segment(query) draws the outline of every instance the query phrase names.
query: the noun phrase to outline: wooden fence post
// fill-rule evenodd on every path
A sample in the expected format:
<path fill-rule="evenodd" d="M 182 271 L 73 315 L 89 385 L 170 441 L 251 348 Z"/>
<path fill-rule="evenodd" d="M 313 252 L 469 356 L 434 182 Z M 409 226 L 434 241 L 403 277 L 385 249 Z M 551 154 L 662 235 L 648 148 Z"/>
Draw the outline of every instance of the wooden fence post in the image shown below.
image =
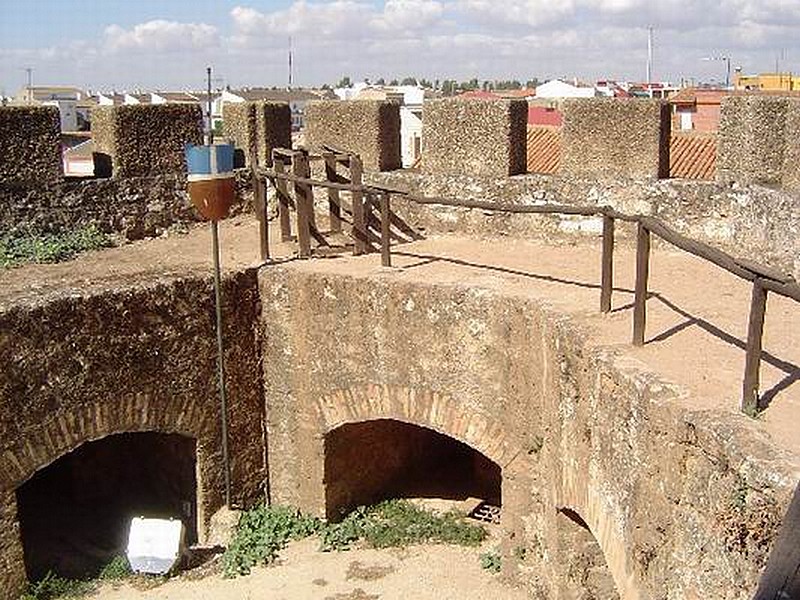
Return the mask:
<path fill-rule="evenodd" d="M 615 221 L 613 217 L 603 214 L 602 260 L 601 271 L 601 288 L 600 309 L 602 313 L 607 313 L 611 310 L 613 286 L 613 265 Z"/>
<path fill-rule="evenodd" d="M 366 232 L 363 191 L 354 189 L 351 193 L 352 203 L 352 217 L 353 221 L 352 234 L 354 241 L 354 255 L 359 255 L 366 252 L 367 233 Z M 357 155 L 350 155 L 349 162 L 351 185 L 362 186 L 363 169 L 360 157 Z"/>
<path fill-rule="evenodd" d="M 650 232 L 640 220 L 637 225 L 636 281 L 635 285 L 633 338 L 632 342 L 634 346 L 644 346 L 646 319 L 646 305 L 649 270 L 650 238 Z"/>
<path fill-rule="evenodd" d="M 342 232 L 341 206 L 339 190 L 332 188 L 328 188 L 329 219 L 329 224 L 331 232 Z M 325 163 L 326 180 L 330 182 L 337 182 L 337 163 L 335 153 L 326 151 L 323 155 Z"/>
<path fill-rule="evenodd" d="M 291 229 L 288 184 L 287 180 L 281 177 L 286 171 L 285 157 L 274 150 L 273 153 L 273 167 L 276 174 L 275 182 L 276 194 L 278 202 L 278 208 L 281 236 L 281 241 L 286 242 L 291 240 Z"/>
<path fill-rule="evenodd" d="M 755 416 L 762 407 L 759 404 L 760 362 L 762 351 L 763 329 L 764 324 L 767 298 L 767 291 L 763 286 L 758 278 L 753 281 L 748 327 L 748 331 L 741 410 L 751 416 Z"/>
<path fill-rule="evenodd" d="M 307 258 L 311 256 L 311 246 L 310 242 L 312 221 L 311 213 L 313 209 L 313 192 L 307 184 L 295 182 L 294 186 L 295 194 L 295 203 L 297 211 L 297 223 L 299 254 L 301 258 Z M 308 155 L 302 151 L 296 151 L 293 155 L 293 174 L 297 177 L 308 178 L 310 174 Z"/>
<path fill-rule="evenodd" d="M 269 241 L 269 232 L 268 209 L 264 181 L 259 177 L 258 170 L 258 162 L 257 155 L 254 151 L 251 155 L 251 184 L 253 189 L 254 199 L 254 206 L 259 224 L 260 253 L 262 261 L 266 261 L 270 259 Z"/>
<path fill-rule="evenodd" d="M 382 266 L 391 268 L 390 230 L 390 196 L 388 192 L 382 192 L 380 200 L 381 239 L 381 252 Z"/>

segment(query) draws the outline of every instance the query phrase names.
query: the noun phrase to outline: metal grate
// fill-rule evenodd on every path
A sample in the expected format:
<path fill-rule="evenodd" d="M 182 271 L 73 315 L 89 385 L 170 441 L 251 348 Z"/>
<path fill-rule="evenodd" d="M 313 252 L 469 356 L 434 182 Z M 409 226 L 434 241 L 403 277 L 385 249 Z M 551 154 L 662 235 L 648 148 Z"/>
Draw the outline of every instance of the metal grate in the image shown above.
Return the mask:
<path fill-rule="evenodd" d="M 501 508 L 498 506 L 491 505 L 485 502 L 481 502 L 476 508 L 469 513 L 468 517 L 479 521 L 496 524 L 500 524 Z"/>

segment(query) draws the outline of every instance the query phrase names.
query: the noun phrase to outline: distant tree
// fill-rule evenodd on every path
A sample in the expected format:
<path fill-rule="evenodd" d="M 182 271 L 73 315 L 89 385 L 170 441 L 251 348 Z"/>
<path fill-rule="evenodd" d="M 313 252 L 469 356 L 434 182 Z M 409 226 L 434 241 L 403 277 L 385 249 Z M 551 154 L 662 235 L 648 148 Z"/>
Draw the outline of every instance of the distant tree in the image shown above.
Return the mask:
<path fill-rule="evenodd" d="M 397 79 L 392 79 L 389 84 L 391 86 L 398 86 L 399 84 Z"/>
<path fill-rule="evenodd" d="M 472 90 L 476 90 L 479 89 L 479 82 L 477 78 L 473 78 L 468 82 L 468 86 L 466 89 Z"/>
<path fill-rule="evenodd" d="M 376 82 L 377 85 L 381 85 L 382 86 L 386 85 L 385 79 L 382 77 L 380 77 Z"/>
<path fill-rule="evenodd" d="M 452 80 L 445 80 L 442 82 L 441 89 L 442 93 L 446 96 L 453 96 L 456 92 L 456 82 Z"/>
<path fill-rule="evenodd" d="M 539 83 L 540 83 L 538 79 L 539 78 L 534 78 L 527 81 L 526 82 L 525 87 L 530 89 L 538 87 Z"/>
<path fill-rule="evenodd" d="M 351 80 L 349 76 L 343 76 L 336 85 L 335 87 L 340 88 L 347 88 L 352 87 L 352 83 Z"/>
<path fill-rule="evenodd" d="M 435 90 L 439 90 L 440 88 L 440 80 L 438 79 L 436 79 L 434 83 L 434 88 Z"/>
<path fill-rule="evenodd" d="M 329 84 L 326 83 L 321 86 L 322 91 L 323 90 L 329 90 L 331 89 Z"/>
<path fill-rule="evenodd" d="M 433 84 L 429 81 L 423 78 L 424 79 L 419 80 L 419 85 L 424 88 L 428 88 L 429 89 L 433 87 Z"/>
<path fill-rule="evenodd" d="M 417 85 L 417 81 L 416 78 L 410 77 L 406 77 L 401 81 L 400 85 L 407 86 L 413 86 Z"/>

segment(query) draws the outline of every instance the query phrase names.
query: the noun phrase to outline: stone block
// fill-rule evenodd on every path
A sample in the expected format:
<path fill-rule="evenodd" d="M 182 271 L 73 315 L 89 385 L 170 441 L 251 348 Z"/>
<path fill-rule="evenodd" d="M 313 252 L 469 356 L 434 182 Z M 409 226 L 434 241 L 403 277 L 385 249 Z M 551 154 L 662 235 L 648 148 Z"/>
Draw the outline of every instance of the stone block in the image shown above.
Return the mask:
<path fill-rule="evenodd" d="M 326 144 L 360 155 L 365 169 L 376 171 L 386 171 L 401 168 L 400 117 L 399 104 L 393 102 L 365 100 L 353 101 L 312 101 L 305 106 L 306 143 L 316 151 Z"/>
<path fill-rule="evenodd" d="M 95 108 L 92 115 L 92 132 L 96 150 L 111 156 L 114 177 L 135 177 L 165 174 L 186 173 L 184 150 L 186 144 L 201 144 L 203 140 L 203 119 L 200 104 L 162 104 L 157 105 L 129 105 Z"/>
<path fill-rule="evenodd" d="M 60 123 L 59 112 L 56 107 L 22 106 L 5 106 L 0 109 L 0 183 L 18 185 L 38 185 L 60 180 L 63 174 L 60 147 Z"/>
<path fill-rule="evenodd" d="M 669 177 L 670 114 L 668 104 L 658 100 L 603 98 L 567 99 L 563 105 L 562 154 L 558 175 L 597 179 L 655 179 Z"/>
<path fill-rule="evenodd" d="M 720 125 L 718 137 L 718 179 L 725 184 L 735 182 L 743 184 L 756 183 L 778 185 L 782 183 L 787 140 L 786 124 L 790 103 L 788 98 L 749 95 L 747 96 L 730 96 L 722 99 Z"/>
<path fill-rule="evenodd" d="M 291 127 L 291 111 L 288 103 L 279 102 L 257 101 L 240 103 L 225 103 L 223 110 L 224 134 L 234 143 L 237 149 L 241 149 L 245 156 L 245 164 L 249 167 L 252 153 L 257 152 L 259 166 L 272 166 L 272 150 L 276 148 L 292 148 Z"/>
<path fill-rule="evenodd" d="M 520 100 L 441 99 L 426 101 L 423 108 L 423 143 L 422 170 L 429 173 L 466 173 L 477 176 L 502 177 L 525 173 L 527 169 L 527 102 Z"/>

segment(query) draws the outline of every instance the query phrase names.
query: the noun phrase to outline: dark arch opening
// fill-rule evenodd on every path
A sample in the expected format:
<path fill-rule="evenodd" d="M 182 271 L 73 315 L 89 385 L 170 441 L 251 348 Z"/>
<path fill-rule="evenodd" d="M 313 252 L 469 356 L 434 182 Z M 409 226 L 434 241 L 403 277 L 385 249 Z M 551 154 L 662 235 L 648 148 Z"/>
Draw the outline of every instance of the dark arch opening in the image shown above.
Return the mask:
<path fill-rule="evenodd" d="M 111 559 L 125 553 L 130 519 L 135 516 L 180 518 L 184 521 L 188 543 L 196 540 L 196 440 L 181 435 L 145 432 L 118 434 L 84 444 L 36 473 L 15 492 L 27 575 L 30 580 L 38 580 L 50 570 L 62 576 L 73 578 L 96 575 Z"/>
<path fill-rule="evenodd" d="M 561 557 L 561 563 L 565 570 L 563 581 L 567 589 L 567 596 L 579 598 L 601 598 L 605 600 L 619 600 L 619 594 L 602 550 L 587 523 L 577 512 L 569 508 L 562 508 L 558 511 Z"/>
<path fill-rule="evenodd" d="M 327 518 L 333 519 L 339 518 L 357 506 L 369 504 L 388 498 L 438 498 L 452 500 L 480 499 L 499 508 L 501 500 L 501 467 L 480 452 L 453 438 L 427 428 L 391 419 L 381 419 L 342 425 L 325 436 L 324 451 L 325 455 L 324 472 Z"/>

